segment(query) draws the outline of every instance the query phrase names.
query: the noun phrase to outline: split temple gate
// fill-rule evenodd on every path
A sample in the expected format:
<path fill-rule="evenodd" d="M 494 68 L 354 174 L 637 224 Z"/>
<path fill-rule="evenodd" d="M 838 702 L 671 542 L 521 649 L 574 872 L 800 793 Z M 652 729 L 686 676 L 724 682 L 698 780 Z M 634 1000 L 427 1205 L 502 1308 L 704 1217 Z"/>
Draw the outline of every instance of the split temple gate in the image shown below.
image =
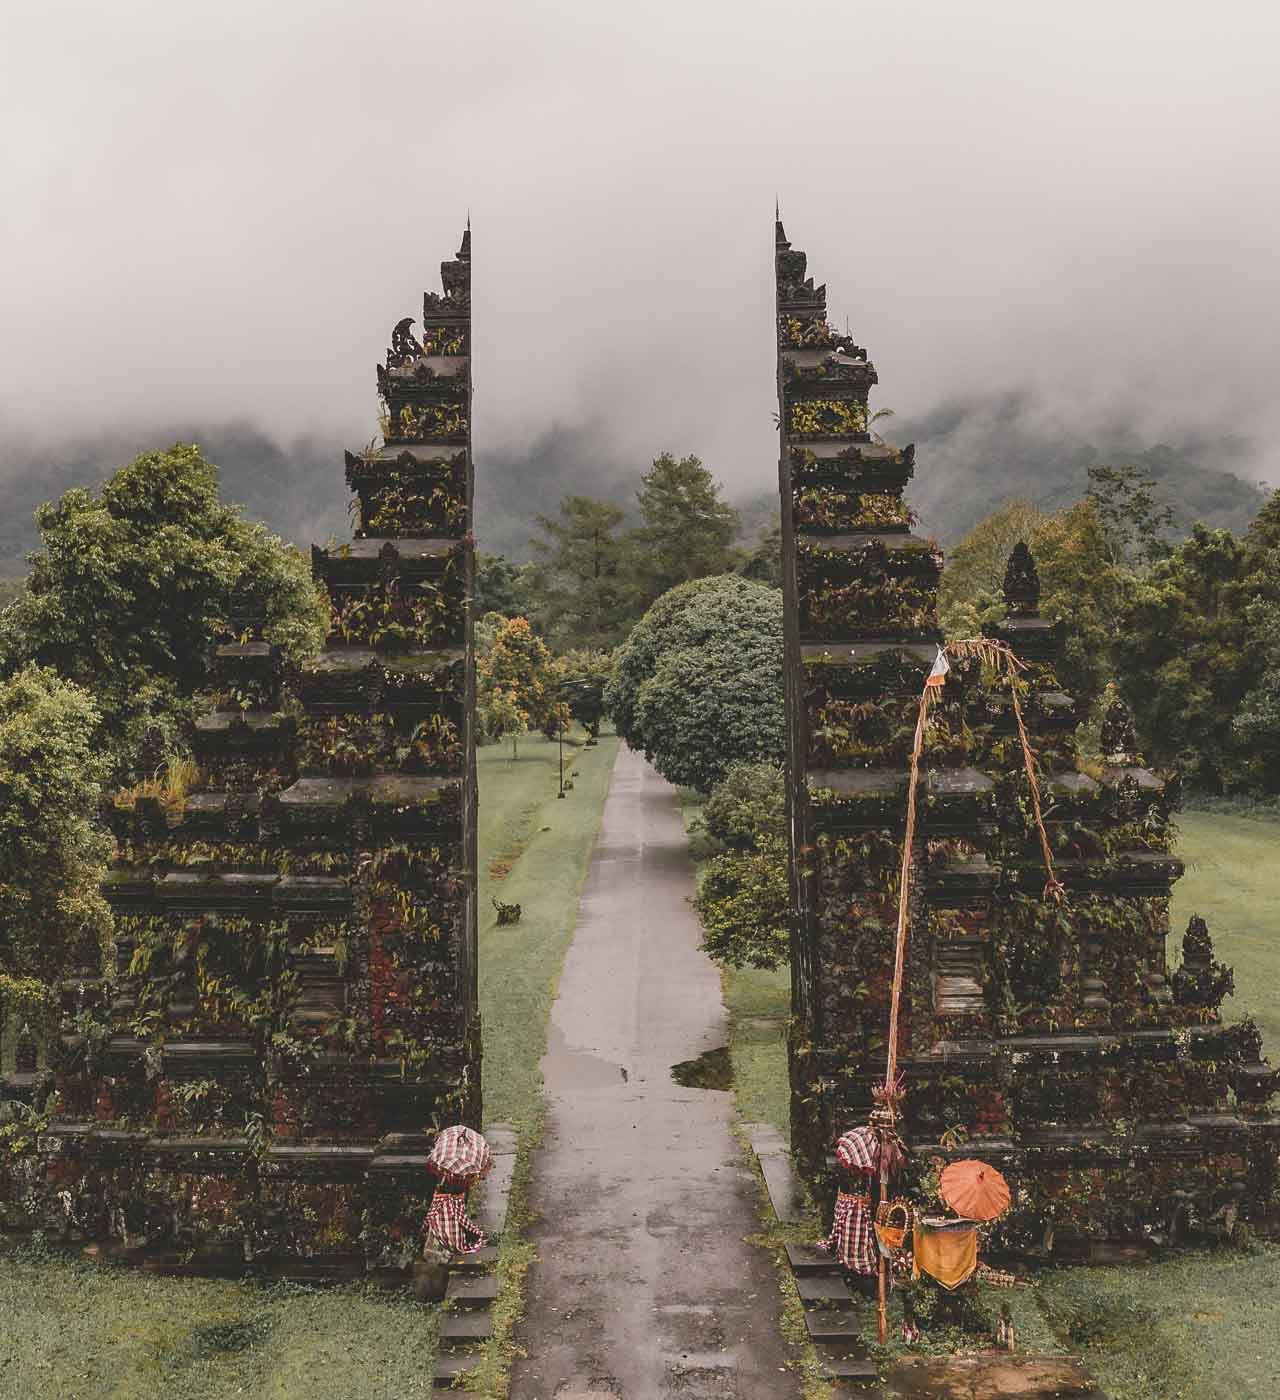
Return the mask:
<path fill-rule="evenodd" d="M 345 1276 L 405 1266 L 416 1250 L 431 1187 L 424 1167 L 433 1123 L 480 1123 L 480 1043 L 476 985 L 474 686 L 468 604 L 472 574 L 470 231 L 455 259 L 442 264 L 443 294 L 425 295 L 421 341 L 400 321 L 378 378 L 385 446 L 345 457 L 358 527 L 350 543 L 313 551 L 314 572 L 327 591 L 331 627 L 323 654 L 289 674 L 250 616 L 234 618 L 214 657 L 214 706 L 195 728 L 200 781 L 177 811 L 150 797 L 111 812 L 118 852 L 105 889 L 117 920 L 114 1002 L 67 1040 L 45 1149 L 49 1195 L 88 1237 L 175 1254 L 195 1271 L 255 1262 L 286 1274 Z M 103 1000 L 101 969 L 88 963 L 67 986 L 71 1012 Z"/>
<path fill-rule="evenodd" d="M 907 1089 L 902 1130 L 920 1172 L 934 1159 L 980 1155 L 1005 1171 L 1015 1189 L 1014 1208 L 999 1227 L 1007 1244 L 1041 1244 L 1047 1232 L 1118 1236 L 1257 1209 L 1271 1191 L 1280 1121 L 1267 1107 L 1275 1082 L 1252 1023 L 1227 1027 L 1218 1013 L 1231 974 L 1214 961 L 1206 929 L 1193 919 L 1179 973 L 1166 976 L 1169 891 L 1183 869 L 1171 848 L 1177 781 L 1144 768 L 1122 705 L 1107 714 L 1101 767 L 1084 773 L 1074 745 L 1080 710 L 1054 677 L 1058 633 L 1040 614 L 1035 560 L 1019 545 L 1004 580 L 1007 615 L 994 632 L 1026 666 L 1017 684 L 1036 762 L 1048 841 L 1066 902 L 1046 898 L 1046 873 L 1009 687 L 973 661 L 955 662 L 924 733 L 898 1054 Z M 888 446 L 869 430 L 868 394 L 878 379 L 865 350 L 827 324 L 825 297 L 778 223 L 776 231 L 777 349 L 786 639 L 788 790 L 793 906 L 793 1029 L 790 1047 L 793 1147 L 811 1179 L 827 1177 L 826 1155 L 836 1135 L 866 1120 L 885 1070 L 909 767 L 922 686 L 938 652 L 936 597 L 943 556 L 931 541 L 915 535 L 903 491 L 914 472 L 914 448 Z"/>

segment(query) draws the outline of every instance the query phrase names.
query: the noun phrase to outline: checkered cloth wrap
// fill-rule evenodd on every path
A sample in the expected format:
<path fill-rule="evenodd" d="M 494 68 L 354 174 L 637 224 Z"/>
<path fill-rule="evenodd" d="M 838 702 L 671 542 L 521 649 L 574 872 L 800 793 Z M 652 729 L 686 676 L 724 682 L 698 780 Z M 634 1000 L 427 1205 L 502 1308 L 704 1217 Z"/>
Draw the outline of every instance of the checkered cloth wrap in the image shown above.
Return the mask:
<path fill-rule="evenodd" d="M 873 1240 L 871 1202 L 870 1194 L 851 1194 L 841 1190 L 837 1196 L 832 1229 L 829 1236 L 822 1242 L 822 1247 L 833 1251 L 838 1261 L 847 1269 L 855 1273 L 867 1275 L 877 1272 L 878 1264 Z"/>
<path fill-rule="evenodd" d="M 486 1174 L 492 1165 L 491 1151 L 484 1137 L 466 1126 L 456 1125 L 442 1130 L 436 1137 L 427 1161 L 428 1170 L 446 1184 L 467 1185 Z"/>
<path fill-rule="evenodd" d="M 880 1144 L 873 1128 L 862 1126 L 846 1132 L 836 1141 L 835 1154 L 838 1162 L 845 1170 L 872 1173 L 876 1170 L 879 1164 Z"/>
<path fill-rule="evenodd" d="M 425 1221 L 426 1232 L 441 1245 L 458 1254 L 464 1255 L 480 1251 L 488 1241 L 486 1235 L 471 1219 L 467 1213 L 464 1193 L 437 1190 L 431 1202 Z"/>

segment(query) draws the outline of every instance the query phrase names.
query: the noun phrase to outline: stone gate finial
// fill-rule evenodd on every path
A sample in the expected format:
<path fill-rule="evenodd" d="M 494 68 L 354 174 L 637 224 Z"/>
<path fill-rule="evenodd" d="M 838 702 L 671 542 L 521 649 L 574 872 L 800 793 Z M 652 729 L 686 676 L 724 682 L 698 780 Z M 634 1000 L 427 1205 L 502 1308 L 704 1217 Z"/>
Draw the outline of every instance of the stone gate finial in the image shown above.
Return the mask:
<path fill-rule="evenodd" d="M 1174 997 L 1179 1004 L 1217 1012 L 1224 997 L 1234 993 L 1234 974 L 1232 968 L 1215 960 L 1212 940 L 1205 921 L 1197 914 L 1190 919 L 1182 944 L 1183 962 L 1171 979 Z"/>
<path fill-rule="evenodd" d="M 1124 700 L 1114 693 L 1104 712 L 1100 736 L 1100 746 L 1104 759 L 1109 763 L 1117 766 L 1136 763 L 1137 759 L 1137 736 L 1132 714 Z"/>
<path fill-rule="evenodd" d="M 1008 559 L 1003 586 L 1004 598 L 1011 616 L 1032 617 L 1038 614 L 1041 592 L 1039 575 L 1032 555 L 1025 541 L 1018 541 Z"/>

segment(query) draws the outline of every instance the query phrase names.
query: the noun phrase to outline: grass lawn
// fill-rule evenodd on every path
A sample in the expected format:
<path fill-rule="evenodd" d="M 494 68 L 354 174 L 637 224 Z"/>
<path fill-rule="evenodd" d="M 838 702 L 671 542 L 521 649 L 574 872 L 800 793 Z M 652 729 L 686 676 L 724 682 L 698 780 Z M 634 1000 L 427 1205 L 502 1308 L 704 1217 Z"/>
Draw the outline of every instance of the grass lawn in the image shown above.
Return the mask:
<path fill-rule="evenodd" d="M 244 1396 L 270 1400 L 406 1400 L 431 1394 L 438 1314 L 407 1297 L 352 1288 L 315 1289 L 234 1281 L 168 1279 L 25 1252 L 0 1256 L 0 1394 L 53 1400 L 221 1400 Z M 618 744 L 608 735 L 595 747 L 564 746 L 578 773 L 565 800 L 556 799 L 557 745 L 537 736 L 521 741 L 516 762 L 508 744 L 480 749 L 480 994 L 484 1031 L 485 1121 L 511 1121 L 519 1129 L 525 1155 L 541 1120 L 540 1060 L 551 1001 L 575 920 L 578 899 Z M 523 1262 L 518 1240 L 503 1247 L 504 1294 L 494 1312 L 499 1323 L 514 1316 Z M 480 1378 L 487 1394 L 499 1388 L 503 1348 L 495 1346 Z M 493 895 L 524 910 L 518 925 L 497 929 Z"/>
<path fill-rule="evenodd" d="M 1011 1302 L 1023 1350 L 1072 1350 L 1083 1355 L 1111 1400 L 1226 1400 L 1236 1397 L 1280 1395 L 1280 1337 L 1274 1322 L 1280 1308 L 1280 1248 L 1264 1244 L 1251 1252 L 1236 1250 L 1183 1254 L 1145 1267 L 1063 1268 L 1045 1272 L 1037 1289 L 990 1294 L 988 1306 Z M 1188 867 L 1173 899 L 1170 961 L 1179 962 L 1181 934 L 1190 915 L 1200 913 L 1208 922 L 1218 957 L 1236 968 L 1237 994 L 1224 1006 L 1229 1020 L 1253 1014 L 1262 1029 L 1267 1054 L 1280 1061 L 1280 821 L 1187 811 L 1180 816 L 1180 854 Z M 731 1044 L 739 1112 L 744 1119 L 769 1121 L 786 1133 L 789 1114 L 784 1024 L 789 1011 L 789 974 L 728 969 L 724 993 L 731 1017 Z M 874 1310 L 866 1309 L 865 1328 L 874 1336 Z"/>
<path fill-rule="evenodd" d="M 1198 913 L 1207 921 L 1217 957 L 1235 968 L 1236 993 L 1224 1003 L 1223 1014 L 1230 1021 L 1253 1015 L 1263 1033 L 1265 1055 L 1280 1064 L 1280 820 L 1187 811 L 1177 818 L 1182 836 L 1179 852 L 1187 867 L 1185 876 L 1175 885 L 1171 908 L 1172 932 L 1169 942 L 1170 961 L 1176 964 L 1181 958 L 1181 938 L 1189 918 Z"/>

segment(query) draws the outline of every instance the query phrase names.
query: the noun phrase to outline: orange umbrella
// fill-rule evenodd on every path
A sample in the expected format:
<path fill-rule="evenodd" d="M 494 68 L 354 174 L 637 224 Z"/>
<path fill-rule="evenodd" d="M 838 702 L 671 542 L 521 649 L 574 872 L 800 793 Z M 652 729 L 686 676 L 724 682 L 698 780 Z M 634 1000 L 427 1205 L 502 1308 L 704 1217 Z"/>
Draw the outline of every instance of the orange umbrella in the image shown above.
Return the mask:
<path fill-rule="evenodd" d="M 1011 1192 L 1002 1174 L 985 1162 L 975 1159 L 967 1159 L 952 1163 L 943 1170 L 940 1180 L 940 1191 L 945 1202 L 960 1216 L 977 1221 L 990 1221 L 1001 1215 L 1010 1206 Z"/>

